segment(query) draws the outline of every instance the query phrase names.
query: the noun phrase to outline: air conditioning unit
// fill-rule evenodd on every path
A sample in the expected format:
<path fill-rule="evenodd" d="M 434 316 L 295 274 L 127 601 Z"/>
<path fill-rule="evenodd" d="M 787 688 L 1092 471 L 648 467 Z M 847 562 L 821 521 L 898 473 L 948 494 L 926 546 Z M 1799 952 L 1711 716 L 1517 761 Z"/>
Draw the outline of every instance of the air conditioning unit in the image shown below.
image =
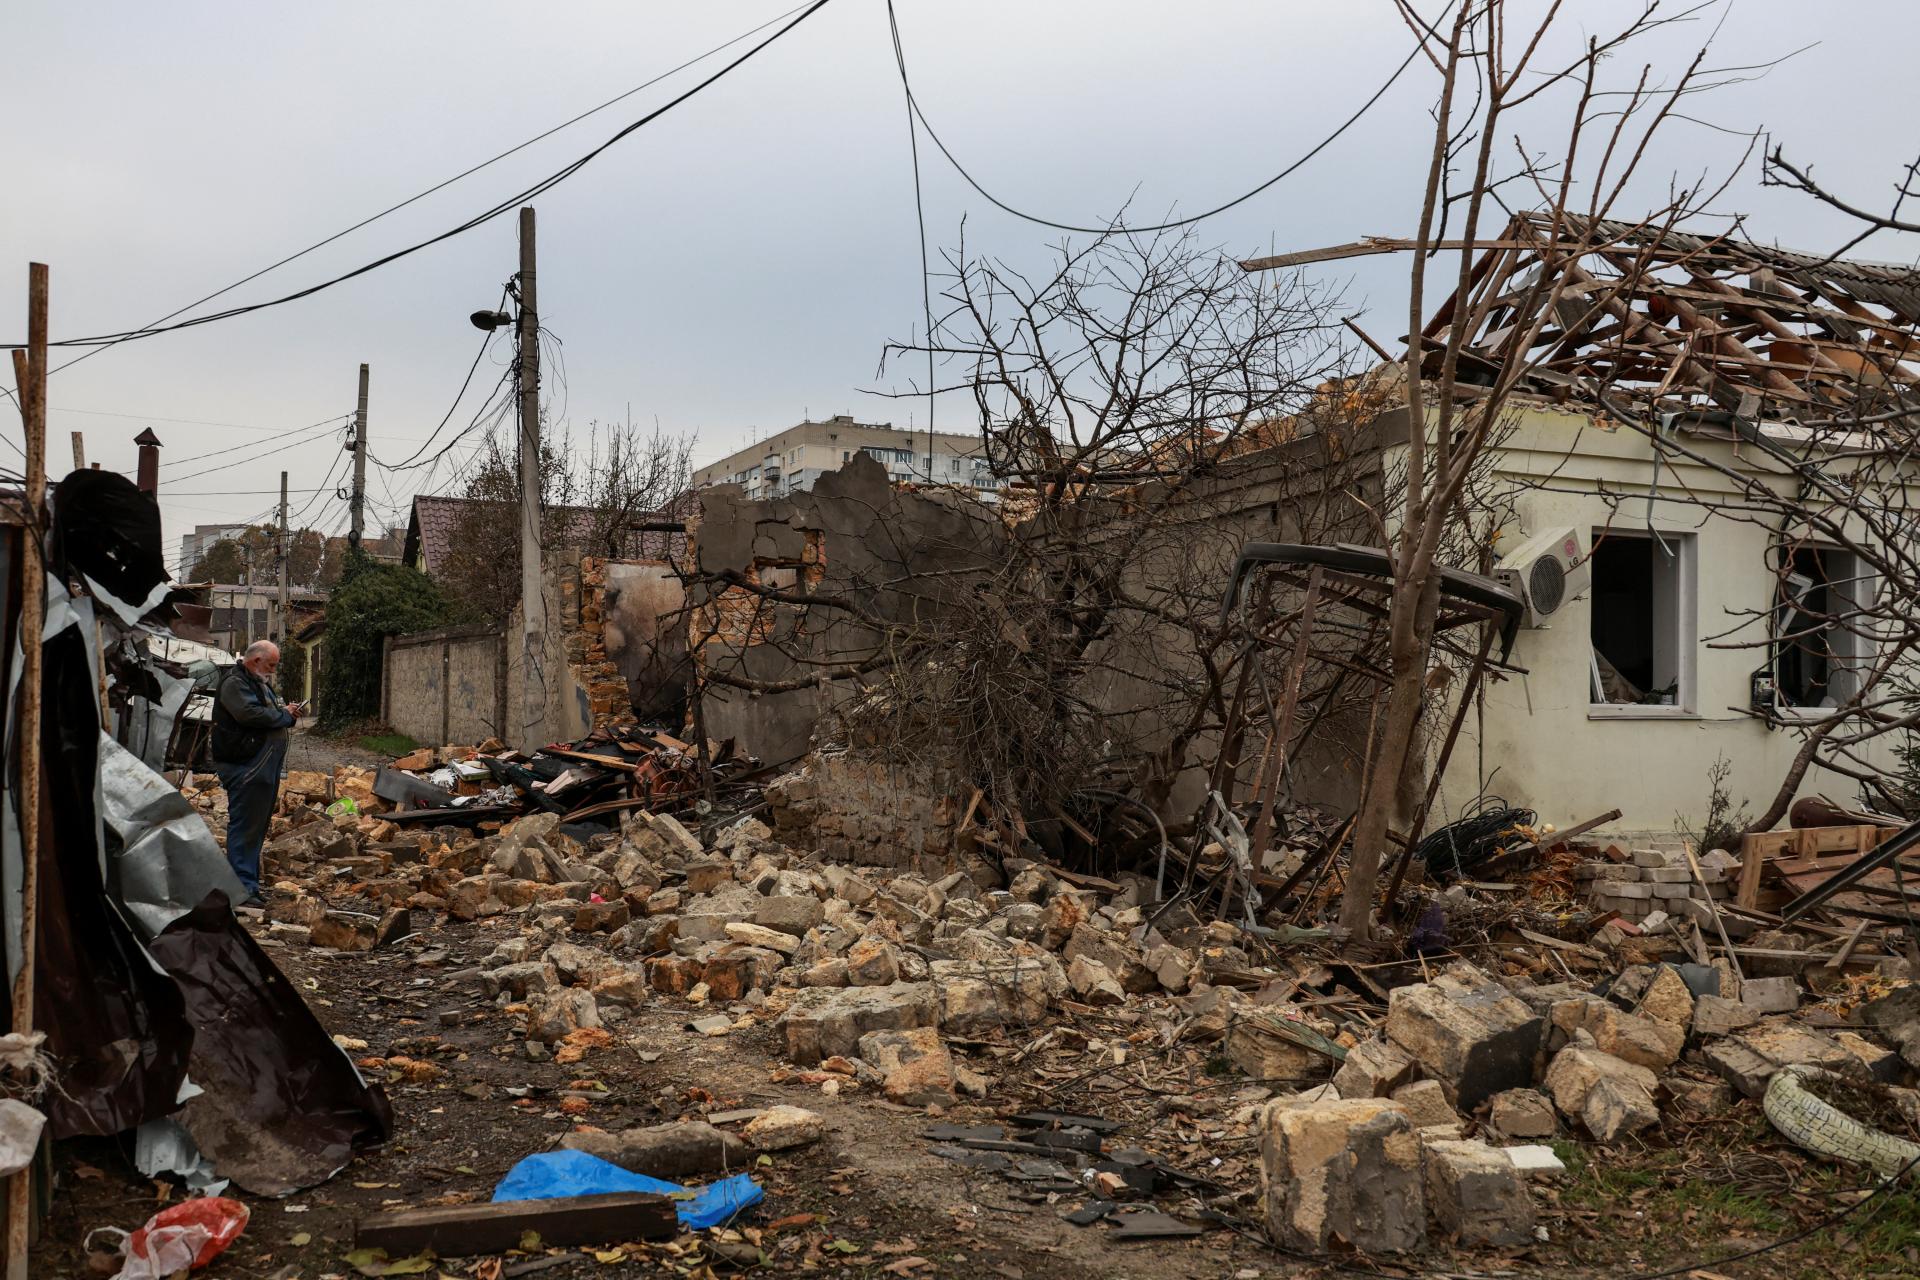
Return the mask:
<path fill-rule="evenodd" d="M 1590 583 L 1591 571 L 1576 531 L 1570 525 L 1542 530 L 1505 555 L 1493 571 L 1496 580 L 1520 597 L 1526 606 L 1525 627 L 1544 627 L 1552 616 Z"/>

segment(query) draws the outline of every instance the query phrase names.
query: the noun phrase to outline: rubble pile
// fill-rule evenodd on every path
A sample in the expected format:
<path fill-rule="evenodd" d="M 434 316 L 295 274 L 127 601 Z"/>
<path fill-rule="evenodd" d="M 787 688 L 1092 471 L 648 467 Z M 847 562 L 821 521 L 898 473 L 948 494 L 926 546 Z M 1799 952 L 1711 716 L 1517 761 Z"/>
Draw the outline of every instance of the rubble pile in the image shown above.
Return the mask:
<path fill-rule="evenodd" d="M 519 1054 L 573 1063 L 617 1041 L 635 1010 L 665 1004 L 685 1011 L 688 1032 L 713 1038 L 762 1031 L 786 1061 L 775 1080 L 948 1116 L 997 1120 L 1036 1104 L 1051 1118 L 1037 1127 L 938 1124 L 925 1133 L 936 1154 L 1003 1175 L 1025 1196 L 1070 1202 L 1071 1219 L 1135 1235 L 1190 1233 L 1198 1222 L 1255 1222 L 1286 1249 L 1403 1252 L 1437 1242 L 1512 1249 L 1539 1238 L 1538 1182 L 1564 1173 L 1547 1141 L 1612 1142 L 1715 1118 L 1749 1098 L 1775 1109 L 1775 1081 L 1828 1078 L 1880 1086 L 1920 1132 L 1920 999 L 1896 956 L 1868 955 L 1848 970 L 1807 953 L 1805 934 L 1754 930 L 1750 956 L 1693 957 L 1692 908 L 1718 901 L 1728 862 L 1709 854 L 1699 879 L 1644 850 L 1576 863 L 1572 879 L 1602 897 L 1599 917 L 1565 903 L 1492 917 L 1562 920 L 1561 936 L 1483 924 L 1491 909 L 1463 884 L 1426 899 L 1451 936 L 1439 951 L 1361 967 L 1339 958 L 1321 930 L 1257 929 L 1206 917 L 1189 901 L 1157 902 L 1151 878 L 1124 872 L 1107 881 L 1030 858 L 964 860 L 943 874 L 850 864 L 784 844 L 754 815 L 708 823 L 634 806 L 587 825 L 550 810 L 474 825 L 410 824 L 363 771 L 340 769 L 329 779 L 292 775 L 267 857 L 273 884 L 266 933 L 277 943 L 362 951 L 440 924 L 481 926 L 502 936 L 482 962 L 462 975 L 514 1029 Z M 679 1127 L 670 1134 L 583 1129 L 564 1144 L 656 1177 L 663 1167 L 729 1167 L 741 1138 Z M 1154 1082 L 1152 1108 L 1124 1119 L 1050 1111 L 1051 1091 L 1104 1072 Z M 757 1117 L 762 1150 L 819 1139 L 819 1116 Z M 1538 894 L 1557 896 L 1565 865 L 1544 870 Z M 772 786 L 797 804 L 808 798 L 792 779 Z M 707 1153 L 668 1159 L 662 1142 Z"/>
<path fill-rule="evenodd" d="M 1646 931 L 1658 931 L 1669 919 L 1710 926 L 1712 917 L 1707 900 L 1726 901 L 1733 896 L 1728 874 L 1739 869 L 1740 859 L 1720 849 L 1698 857 L 1699 878 L 1688 864 L 1685 853 L 1651 848 L 1635 848 L 1621 862 L 1603 858 L 1581 862 L 1575 872 L 1579 882 L 1589 890 L 1596 909 L 1616 913 Z"/>

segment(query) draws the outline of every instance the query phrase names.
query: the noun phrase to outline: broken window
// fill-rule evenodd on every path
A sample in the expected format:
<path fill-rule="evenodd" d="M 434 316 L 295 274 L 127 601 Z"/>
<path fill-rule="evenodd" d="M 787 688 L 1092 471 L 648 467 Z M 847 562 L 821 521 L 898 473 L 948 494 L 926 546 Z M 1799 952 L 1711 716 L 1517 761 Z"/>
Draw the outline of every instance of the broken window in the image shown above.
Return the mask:
<path fill-rule="evenodd" d="M 1685 534 L 1596 530 L 1591 556 L 1590 697 L 1593 704 L 1690 708 L 1693 704 L 1694 652 L 1694 536 Z"/>
<path fill-rule="evenodd" d="M 1832 548 L 1799 545 L 1786 553 L 1777 582 L 1773 619 L 1774 659 L 1776 696 L 1779 706 L 1810 709 L 1837 708 L 1859 691 L 1859 674 L 1868 650 L 1859 611 L 1872 604 L 1872 581 L 1855 554 Z"/>

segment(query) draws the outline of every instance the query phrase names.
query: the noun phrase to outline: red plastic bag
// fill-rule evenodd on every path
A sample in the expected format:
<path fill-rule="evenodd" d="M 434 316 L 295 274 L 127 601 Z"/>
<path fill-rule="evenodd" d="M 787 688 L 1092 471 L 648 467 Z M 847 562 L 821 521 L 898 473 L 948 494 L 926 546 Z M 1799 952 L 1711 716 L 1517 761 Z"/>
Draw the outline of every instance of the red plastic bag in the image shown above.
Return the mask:
<path fill-rule="evenodd" d="M 142 1280 L 173 1275 L 184 1267 L 193 1271 L 205 1266 L 245 1230 L 251 1211 L 242 1202 L 222 1197 L 199 1197 L 169 1207 L 154 1215 L 128 1239 L 126 1262 L 117 1280 Z"/>

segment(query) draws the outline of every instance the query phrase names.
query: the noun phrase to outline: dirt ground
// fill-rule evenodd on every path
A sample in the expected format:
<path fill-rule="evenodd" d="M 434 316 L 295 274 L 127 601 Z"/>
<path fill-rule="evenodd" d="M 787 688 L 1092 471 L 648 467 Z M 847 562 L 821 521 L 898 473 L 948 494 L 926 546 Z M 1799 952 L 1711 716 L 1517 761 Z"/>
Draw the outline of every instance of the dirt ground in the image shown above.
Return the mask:
<path fill-rule="evenodd" d="M 291 770 L 311 771 L 331 774 L 337 766 L 348 765 L 366 768 L 377 768 L 391 763 L 391 757 L 363 749 L 351 741 L 321 735 L 310 720 L 290 733 L 287 766 Z"/>
<path fill-rule="evenodd" d="M 1245 1080 L 1199 1076 L 1177 1105 L 1099 1067 L 1063 1081 L 1000 1068 L 991 1096 L 940 1118 L 889 1104 L 869 1089 L 831 1096 L 794 1075 L 769 1024 L 708 1038 L 686 1028 L 694 1009 L 663 997 L 609 1027 L 615 1042 L 571 1066 L 527 1059 L 518 1016 L 493 1007 L 472 976 L 481 958 L 523 926 L 518 919 L 440 925 L 387 948 L 355 954 L 265 944 L 332 1033 L 362 1043 L 355 1057 L 403 1055 L 432 1062 L 440 1073 L 420 1083 L 389 1079 L 396 1134 L 325 1184 L 280 1201 L 242 1195 L 254 1213 L 244 1236 L 204 1275 L 285 1279 L 351 1276 L 354 1222 L 388 1208 L 485 1200 L 510 1166 L 583 1123 L 609 1130 L 784 1102 L 824 1116 L 827 1138 L 754 1167 L 767 1198 L 727 1232 L 597 1251 L 535 1250 L 498 1259 L 442 1259 L 421 1274 L 492 1280 L 537 1273 L 551 1280 L 617 1273 L 712 1275 L 743 1261 L 764 1272 L 826 1275 L 1091 1280 L 1340 1275 L 1629 1277 L 1763 1245 L 1862 1197 L 1861 1176 L 1810 1165 L 1775 1139 L 1751 1101 L 1709 1126 L 1608 1150 L 1563 1145 L 1573 1176 L 1537 1193 L 1549 1240 L 1515 1255 L 1455 1255 L 1440 1247 L 1414 1260 L 1304 1260 L 1280 1254 L 1249 1228 L 1258 1215 L 1258 1158 L 1251 1136 L 1225 1136 L 1219 1117 L 1249 1095 Z M 1038 1106 L 1125 1119 L 1116 1140 L 1148 1147 L 1186 1171 L 1216 1175 L 1233 1189 L 1243 1226 L 1216 1225 L 1195 1239 L 1117 1242 L 1106 1225 L 1075 1227 L 1062 1219 L 1087 1196 L 1024 1199 L 1017 1185 L 934 1157 L 920 1133 L 936 1119 L 980 1124 Z M 137 1176 L 119 1144 L 102 1140 L 60 1144 L 53 1216 L 33 1258 L 35 1277 L 88 1275 L 81 1240 L 92 1226 L 136 1227 L 178 1190 Z M 1847 1275 L 1920 1275 L 1920 1202 L 1908 1194 L 1792 1247 L 1693 1274 L 1704 1277 L 1801 1277 Z M 1200 1203 L 1173 1195 L 1158 1207 L 1195 1221 Z"/>

